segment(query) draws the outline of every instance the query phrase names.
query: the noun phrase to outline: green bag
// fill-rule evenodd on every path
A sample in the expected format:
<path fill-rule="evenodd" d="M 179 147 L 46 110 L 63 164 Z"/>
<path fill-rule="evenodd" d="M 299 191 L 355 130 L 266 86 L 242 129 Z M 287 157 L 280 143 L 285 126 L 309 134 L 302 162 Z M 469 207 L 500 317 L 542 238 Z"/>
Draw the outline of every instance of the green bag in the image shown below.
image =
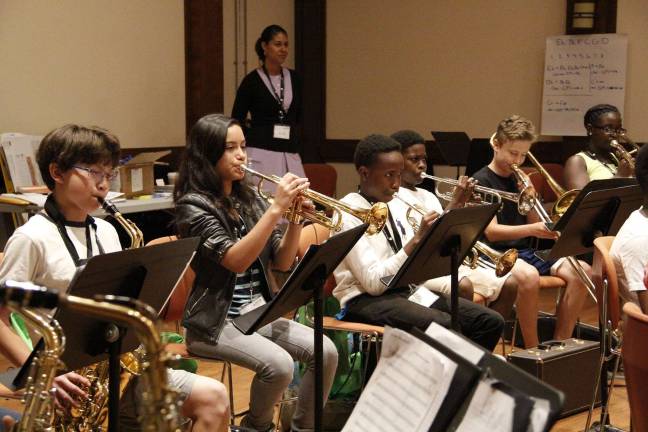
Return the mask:
<path fill-rule="evenodd" d="M 33 343 L 30 336 L 29 332 L 22 315 L 16 312 L 10 312 L 10 322 L 13 328 L 19 336 L 25 343 L 30 350 L 33 350 Z"/>
<path fill-rule="evenodd" d="M 338 366 L 329 399 L 355 399 L 360 395 L 362 380 L 362 362 L 361 353 L 357 352 L 351 353 L 349 348 L 350 344 L 350 340 L 353 336 L 352 333 L 341 331 L 333 331 L 325 330 L 325 334 L 329 337 L 336 347 L 338 352 Z M 305 325 L 313 327 L 313 302 L 307 304 L 299 308 L 295 320 Z M 335 316 L 340 310 L 339 302 L 333 297 L 328 297 L 324 302 L 324 316 Z M 305 366 L 302 365 L 302 373 Z"/>
<path fill-rule="evenodd" d="M 191 373 L 196 373 L 198 369 L 198 362 L 193 359 L 180 359 L 176 364 L 172 366 L 173 369 L 180 370 L 184 370 Z M 180 334 L 173 332 L 162 332 L 160 333 L 162 344 L 172 343 L 184 343 L 184 338 Z"/>

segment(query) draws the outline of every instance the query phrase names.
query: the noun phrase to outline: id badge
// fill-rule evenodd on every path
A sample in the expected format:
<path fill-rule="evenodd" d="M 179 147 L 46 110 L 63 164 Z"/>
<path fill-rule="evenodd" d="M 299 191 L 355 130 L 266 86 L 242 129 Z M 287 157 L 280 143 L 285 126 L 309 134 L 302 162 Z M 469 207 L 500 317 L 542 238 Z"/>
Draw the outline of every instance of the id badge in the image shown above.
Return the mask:
<path fill-rule="evenodd" d="M 437 299 L 439 299 L 439 296 L 435 294 L 431 291 L 426 288 L 421 286 L 417 288 L 417 289 L 408 299 L 413 302 L 421 305 L 425 307 L 429 307 L 436 302 Z"/>
<path fill-rule="evenodd" d="M 274 127 L 273 134 L 273 138 L 279 139 L 283 139 L 287 140 L 290 139 L 290 126 L 286 125 L 279 124 L 275 124 Z"/>
<path fill-rule="evenodd" d="M 241 315 L 245 314 L 257 308 L 266 304 L 266 300 L 261 295 L 246 305 L 242 307 L 241 306 L 240 313 Z"/>

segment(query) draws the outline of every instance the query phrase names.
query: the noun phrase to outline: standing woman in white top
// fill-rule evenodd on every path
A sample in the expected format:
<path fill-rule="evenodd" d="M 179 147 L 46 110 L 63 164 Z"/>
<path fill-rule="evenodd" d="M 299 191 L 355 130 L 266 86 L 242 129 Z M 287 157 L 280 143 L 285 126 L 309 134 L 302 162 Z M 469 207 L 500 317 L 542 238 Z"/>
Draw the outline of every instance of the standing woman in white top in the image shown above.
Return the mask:
<path fill-rule="evenodd" d="M 245 77 L 238 88 L 231 116 L 238 120 L 241 125 L 249 125 L 245 128 L 248 162 L 255 170 L 267 174 L 274 174 L 281 177 L 287 172 L 291 172 L 300 177 L 305 177 L 299 152 L 299 127 L 301 115 L 301 82 L 295 71 L 283 66 L 288 54 L 288 34 L 281 26 L 273 24 L 265 28 L 254 46 L 260 61 L 260 66 Z M 251 121 L 246 121 L 249 112 Z M 269 188 L 274 185 L 265 186 Z"/>

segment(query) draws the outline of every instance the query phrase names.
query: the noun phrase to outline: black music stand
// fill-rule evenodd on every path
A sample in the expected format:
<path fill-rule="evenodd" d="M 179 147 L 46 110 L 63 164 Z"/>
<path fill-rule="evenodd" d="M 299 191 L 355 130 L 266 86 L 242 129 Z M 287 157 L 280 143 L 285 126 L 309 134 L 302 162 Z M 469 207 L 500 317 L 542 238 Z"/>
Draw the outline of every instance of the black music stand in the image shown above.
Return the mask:
<path fill-rule="evenodd" d="M 470 139 L 465 132 L 453 132 L 431 131 L 431 134 L 441 153 L 448 165 L 456 167 L 456 178 L 458 179 L 460 175 L 460 167 L 467 164 L 468 157 L 470 150 Z"/>
<path fill-rule="evenodd" d="M 314 428 L 315 432 L 322 432 L 323 388 L 323 306 L 322 289 L 327 278 L 339 264 L 363 235 L 369 225 L 365 223 L 330 238 L 324 243 L 319 245 L 311 245 L 297 267 L 292 272 L 282 288 L 270 302 L 245 314 L 234 319 L 231 323 L 245 335 L 250 335 L 260 328 L 272 322 L 309 301 L 313 296 L 314 308 L 315 400 L 315 421 Z"/>
<path fill-rule="evenodd" d="M 615 235 L 632 211 L 640 208 L 643 202 L 643 197 L 639 186 L 629 178 L 591 181 L 580 193 L 569 208 L 552 229 L 562 234 L 550 250 L 537 255 L 544 259 L 555 259 L 583 254 L 592 251 L 594 239 L 601 236 L 610 235 Z M 604 384 L 607 380 L 607 361 L 603 361 L 603 366 L 600 372 L 600 380 L 601 402 L 604 407 L 601 411 L 603 418 L 608 400 L 607 386 Z M 606 324 L 599 319 L 600 347 L 602 360 L 606 357 L 608 350 L 606 332 Z M 594 285 L 589 277 L 587 283 L 596 302 Z M 592 404 L 596 402 L 594 396 Z"/>
<path fill-rule="evenodd" d="M 167 302 L 176 284 L 189 264 L 199 242 L 198 237 L 194 237 L 149 247 L 93 256 L 71 282 L 68 294 L 88 298 L 110 295 L 133 298 L 148 304 L 159 312 Z M 128 332 L 126 327 L 77 312 L 64 306 L 58 309 L 54 317 L 62 327 L 66 336 L 66 347 L 61 359 L 69 370 L 75 370 L 108 359 L 109 363 L 109 431 L 118 431 L 119 410 L 120 354 L 134 350 L 139 343 L 134 332 Z M 21 388 L 29 372 L 30 361 L 43 345 L 39 342 L 28 360 L 23 366 L 14 381 L 15 388 Z"/>
<path fill-rule="evenodd" d="M 479 238 L 496 213 L 501 204 L 488 204 L 449 210 L 436 220 L 428 232 L 409 256 L 396 274 L 384 282 L 389 289 L 417 284 L 430 279 L 451 274 L 451 306 L 452 328 L 458 331 L 458 294 L 459 290 L 458 269 L 465 257 Z"/>

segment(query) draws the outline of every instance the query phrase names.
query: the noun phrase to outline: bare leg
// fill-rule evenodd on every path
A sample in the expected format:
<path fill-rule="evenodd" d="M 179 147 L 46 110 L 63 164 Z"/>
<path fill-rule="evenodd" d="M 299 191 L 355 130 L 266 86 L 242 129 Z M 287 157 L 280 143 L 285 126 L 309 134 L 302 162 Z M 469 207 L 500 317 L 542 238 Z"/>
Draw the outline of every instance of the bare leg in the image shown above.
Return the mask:
<path fill-rule="evenodd" d="M 585 285 L 568 262 L 564 261 L 560 266 L 556 274 L 566 281 L 566 286 L 564 292 L 557 308 L 557 321 L 554 335 L 554 339 L 563 340 L 571 337 L 578 317 L 588 294 Z M 591 267 L 586 263 L 579 261 L 586 273 L 591 276 Z"/>
<path fill-rule="evenodd" d="M 207 377 L 196 375 L 191 392 L 185 401 L 182 407 L 183 415 L 192 419 L 193 423 L 192 432 L 199 432 L 214 431 L 217 432 L 227 432 L 229 427 L 229 401 L 226 388 L 222 383 L 213 379 Z"/>
<path fill-rule="evenodd" d="M 540 281 L 538 272 L 536 268 L 519 259 L 512 270 L 512 275 L 515 279 L 517 283 L 518 292 L 516 304 L 517 310 L 517 314 L 525 345 L 526 348 L 537 346 L 539 342 L 537 328 L 538 298 Z"/>
<path fill-rule="evenodd" d="M 490 304 L 491 309 L 501 314 L 504 318 L 506 320 L 511 317 L 512 309 L 518 295 L 518 283 L 515 276 L 512 275 L 507 278 L 497 299 Z"/>
<path fill-rule="evenodd" d="M 474 292 L 472 301 L 477 304 L 479 304 L 483 306 L 486 306 L 486 298 L 483 296 L 477 293 L 475 293 Z"/>

